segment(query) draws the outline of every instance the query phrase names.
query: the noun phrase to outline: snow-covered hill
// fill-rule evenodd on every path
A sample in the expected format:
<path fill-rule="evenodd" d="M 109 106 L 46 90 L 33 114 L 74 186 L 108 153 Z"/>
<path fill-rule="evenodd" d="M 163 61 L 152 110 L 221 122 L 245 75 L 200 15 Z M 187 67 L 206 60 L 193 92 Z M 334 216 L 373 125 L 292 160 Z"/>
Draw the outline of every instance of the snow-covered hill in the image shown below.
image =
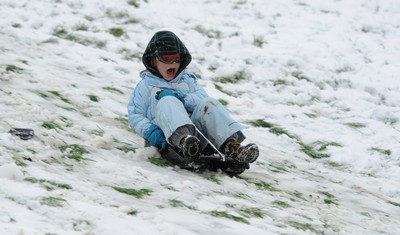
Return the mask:
<path fill-rule="evenodd" d="M 255 234 L 399 234 L 400 212 L 400 45 L 400 2 L 396 0 L 307 1 L 295 0 L 270 1 L 260 0 L 207 0 L 191 1 L 177 0 L 115 0 L 111 1 L 79 0 L 1 0 L 0 8 L 0 234 Z M 236 119 L 250 126 L 245 132 L 249 142 L 256 142 L 262 151 L 259 160 L 240 176 L 232 178 L 220 172 L 194 173 L 167 165 L 153 148 L 144 148 L 142 139 L 130 131 L 127 122 L 127 103 L 131 92 L 139 80 L 139 72 L 144 69 L 140 59 L 150 37 L 158 30 L 172 30 L 183 40 L 194 57 L 189 69 L 195 72 L 208 93 L 223 102 Z M 7 132 L 13 127 L 30 128 L 35 131 L 35 138 L 25 141 Z"/>

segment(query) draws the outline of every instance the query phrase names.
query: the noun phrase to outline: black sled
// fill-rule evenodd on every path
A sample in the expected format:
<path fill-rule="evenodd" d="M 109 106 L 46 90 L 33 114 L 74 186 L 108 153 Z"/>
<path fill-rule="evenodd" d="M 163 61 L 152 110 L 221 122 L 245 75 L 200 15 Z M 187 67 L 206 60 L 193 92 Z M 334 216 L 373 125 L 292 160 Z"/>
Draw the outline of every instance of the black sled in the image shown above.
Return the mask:
<path fill-rule="evenodd" d="M 199 157 L 195 158 L 185 158 L 181 153 L 179 149 L 172 146 L 168 145 L 167 149 L 163 150 L 159 149 L 159 153 L 161 154 L 162 158 L 175 165 L 183 169 L 189 170 L 194 172 L 215 171 L 221 170 L 230 176 L 234 176 L 238 175 L 242 173 L 246 170 L 250 168 L 249 163 L 244 162 L 240 162 L 228 156 L 221 157 L 209 144 L 202 152 Z M 145 146 L 150 146 L 146 140 Z"/>

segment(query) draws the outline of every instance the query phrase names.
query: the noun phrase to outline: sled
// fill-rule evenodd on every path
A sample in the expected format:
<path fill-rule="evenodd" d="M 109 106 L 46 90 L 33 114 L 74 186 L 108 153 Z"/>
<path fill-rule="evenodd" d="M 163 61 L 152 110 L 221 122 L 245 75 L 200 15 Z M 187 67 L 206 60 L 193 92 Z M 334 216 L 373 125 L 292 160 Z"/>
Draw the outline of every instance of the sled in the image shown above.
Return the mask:
<path fill-rule="evenodd" d="M 212 171 L 216 171 L 220 170 L 226 173 L 231 176 L 239 175 L 249 168 L 249 163 L 240 162 L 230 157 L 225 155 L 221 156 L 221 153 L 217 153 L 214 149 L 208 146 L 201 152 L 200 156 L 193 158 L 187 158 L 182 155 L 178 149 L 172 146 L 168 145 L 167 149 L 159 151 L 163 159 L 165 159 L 172 164 L 184 169 L 196 172 Z"/>

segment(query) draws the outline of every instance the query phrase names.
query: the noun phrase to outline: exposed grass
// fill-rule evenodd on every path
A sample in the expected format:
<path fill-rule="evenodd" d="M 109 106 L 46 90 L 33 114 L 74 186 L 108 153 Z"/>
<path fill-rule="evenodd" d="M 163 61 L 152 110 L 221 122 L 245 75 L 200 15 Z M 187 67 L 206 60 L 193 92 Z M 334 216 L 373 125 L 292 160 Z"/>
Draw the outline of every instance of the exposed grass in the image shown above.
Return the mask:
<path fill-rule="evenodd" d="M 253 207 L 255 208 L 244 208 L 240 209 L 240 212 L 246 216 L 248 217 L 263 218 L 264 218 L 265 214 L 261 209 L 257 208 Z"/>
<path fill-rule="evenodd" d="M 59 147 L 59 148 L 62 153 L 66 153 L 63 156 L 68 158 L 71 159 L 78 161 L 78 162 L 84 160 L 90 160 L 88 159 L 83 157 L 84 154 L 89 153 L 82 145 L 76 144 L 69 144 L 64 145 Z"/>
<path fill-rule="evenodd" d="M 215 88 L 221 92 L 233 97 L 236 97 L 239 96 L 231 92 L 227 91 L 224 89 L 223 88 L 223 87 L 217 84 L 214 84 Z"/>
<path fill-rule="evenodd" d="M 365 128 L 366 126 L 367 125 L 362 123 L 356 122 L 351 122 L 349 123 L 345 123 L 345 125 L 355 128 Z"/>
<path fill-rule="evenodd" d="M 311 80 L 302 73 L 304 72 L 298 71 L 293 71 L 291 74 L 291 75 L 299 80 L 304 80 L 310 82 Z"/>
<path fill-rule="evenodd" d="M 62 198 L 54 197 L 44 197 L 46 198 L 42 198 L 41 203 L 42 205 L 46 205 L 50 207 L 62 207 L 66 204 L 66 200 Z"/>
<path fill-rule="evenodd" d="M 144 197 L 145 196 L 150 196 L 153 191 L 152 190 L 143 188 L 143 189 L 124 188 L 121 187 L 111 187 L 115 190 L 121 193 L 123 193 L 134 197 L 139 199 Z"/>
<path fill-rule="evenodd" d="M 214 39 L 220 39 L 222 34 L 222 32 L 218 30 L 212 29 L 207 29 L 200 25 L 198 25 L 194 27 L 194 30 L 209 38 Z"/>
<path fill-rule="evenodd" d="M 241 70 L 237 72 L 234 75 L 230 76 L 226 76 L 218 78 L 215 78 L 214 80 L 221 83 L 231 83 L 235 84 L 241 81 L 246 80 L 247 80 L 249 76 L 246 70 Z"/>
<path fill-rule="evenodd" d="M 88 95 L 89 99 L 94 102 L 98 102 L 99 100 L 98 96 L 94 95 Z"/>
<path fill-rule="evenodd" d="M 325 153 L 321 153 L 321 151 L 325 150 L 329 146 L 342 146 L 338 143 L 334 142 L 326 142 L 322 143 L 321 147 L 317 150 L 312 146 L 306 144 L 301 141 L 299 137 L 280 127 L 266 121 L 262 119 L 258 119 L 253 121 L 249 122 L 250 125 L 257 127 L 269 128 L 269 131 L 274 134 L 279 136 L 280 135 L 285 135 L 294 140 L 300 145 L 301 149 L 302 153 L 303 152 L 310 157 L 313 158 L 319 159 L 320 158 L 326 158 L 330 157 L 329 155 Z"/>
<path fill-rule="evenodd" d="M 228 213 L 229 212 L 223 211 L 218 211 L 214 210 L 213 212 L 212 210 L 210 214 L 215 217 L 226 218 L 234 221 L 243 223 L 248 224 L 250 224 L 249 221 L 242 217 L 233 215 Z"/>
<path fill-rule="evenodd" d="M 174 165 L 165 159 L 161 157 L 150 157 L 148 158 L 150 162 L 151 163 L 158 166 L 163 167 L 173 166 Z"/>
<path fill-rule="evenodd" d="M 135 216 L 139 213 L 138 212 L 137 210 L 131 210 L 127 212 L 128 215 Z"/>
<path fill-rule="evenodd" d="M 283 208 L 287 208 L 291 207 L 289 204 L 283 201 L 277 200 L 276 200 L 272 202 L 273 205 Z"/>
<path fill-rule="evenodd" d="M 6 64 L 6 72 L 8 72 L 19 73 L 23 71 L 24 69 L 17 66 L 8 64 L 7 66 Z"/>
<path fill-rule="evenodd" d="M 195 207 L 187 205 L 181 201 L 176 199 L 171 199 L 170 198 L 169 203 L 172 207 L 183 207 L 187 208 L 191 210 L 198 210 Z"/>
<path fill-rule="evenodd" d="M 280 190 L 267 183 L 263 181 L 261 181 L 254 184 L 256 185 L 258 189 L 263 190 L 271 191 L 272 192 L 276 192 L 280 191 Z"/>
<path fill-rule="evenodd" d="M 331 146 L 338 147 L 343 147 L 342 145 L 336 142 L 321 142 L 320 141 L 321 145 L 318 150 L 319 151 L 323 151 L 327 149 L 327 147 Z"/>
<path fill-rule="evenodd" d="M 249 122 L 249 124 L 255 127 L 258 127 L 269 128 L 273 127 L 273 124 L 270 123 L 265 121 L 266 120 L 261 119 L 257 119 L 257 120 Z"/>
<path fill-rule="evenodd" d="M 273 81 L 273 86 L 280 86 L 278 85 L 287 86 L 288 84 L 288 82 L 286 80 L 280 79 L 276 79 L 278 80 Z"/>
<path fill-rule="evenodd" d="M 304 199 L 304 194 L 300 192 L 296 191 L 290 193 L 289 194 L 294 196 L 295 197 L 299 199 Z"/>
<path fill-rule="evenodd" d="M 56 188 L 61 189 L 72 189 L 72 188 L 69 184 L 59 183 L 56 182 L 43 179 L 37 179 L 32 177 L 29 177 L 24 179 L 24 181 L 30 182 L 33 183 L 38 183 L 45 187 L 47 190 L 52 191 L 50 190 L 55 190 Z"/>
<path fill-rule="evenodd" d="M 137 8 L 139 8 L 140 7 L 139 2 L 138 0 L 128 0 L 128 5 L 133 6 Z"/>
<path fill-rule="evenodd" d="M 319 193 L 325 196 L 324 202 L 327 204 L 331 204 L 338 205 L 337 199 L 335 199 L 335 198 L 331 193 L 324 191 L 319 191 Z"/>
<path fill-rule="evenodd" d="M 116 88 L 112 87 L 103 87 L 103 89 L 111 92 L 117 94 L 125 94 L 123 92 Z"/>
<path fill-rule="evenodd" d="M 223 106 L 227 106 L 228 105 L 228 101 L 227 101 L 223 99 L 219 99 L 219 101 Z"/>
<path fill-rule="evenodd" d="M 50 93 L 59 98 L 61 98 L 59 99 L 66 103 L 71 104 L 71 103 L 68 99 L 64 97 L 57 91 L 47 91 Z"/>
<path fill-rule="evenodd" d="M 114 119 L 116 120 L 122 124 L 122 125 L 127 127 L 129 124 L 128 117 L 126 116 L 121 116 Z"/>
<path fill-rule="evenodd" d="M 311 224 L 307 223 L 302 223 L 295 221 L 288 221 L 287 223 L 291 226 L 297 229 L 305 231 L 310 231 L 316 233 L 321 233 L 315 229 Z"/>
<path fill-rule="evenodd" d="M 53 31 L 53 35 L 60 38 L 74 42 L 87 46 L 93 46 L 97 48 L 103 48 L 106 46 L 106 42 L 104 41 L 102 41 L 96 38 L 90 38 L 77 35 L 70 32 L 63 26 L 57 26 Z"/>
<path fill-rule="evenodd" d="M 315 150 L 312 146 L 304 144 L 305 143 L 300 142 L 301 150 L 303 152 L 307 155 L 312 158 L 319 159 L 324 158 L 328 158 L 331 156 L 325 153 L 321 153 Z"/>
<path fill-rule="evenodd" d="M 114 27 L 115 28 L 111 28 L 109 31 L 109 33 L 116 37 L 120 37 L 124 35 L 125 33 L 125 31 L 123 29 L 118 27 Z"/>
<path fill-rule="evenodd" d="M 253 42 L 252 44 L 257 47 L 262 48 L 265 42 L 264 36 L 254 36 L 253 38 Z"/>
<path fill-rule="evenodd" d="M 58 130 L 56 129 L 63 130 L 63 128 L 59 125 L 55 123 L 51 122 L 43 122 L 42 127 L 44 127 L 46 129 L 53 129 Z"/>
<path fill-rule="evenodd" d="M 218 178 L 217 179 L 215 175 L 208 175 L 204 176 L 204 178 L 215 183 L 219 185 L 221 184 L 221 182 Z"/>
<path fill-rule="evenodd" d="M 22 159 L 15 157 L 13 157 L 13 159 L 16 165 L 22 167 L 26 167 L 29 165 L 22 160 Z"/>
<path fill-rule="evenodd" d="M 400 207 L 400 203 L 399 203 L 392 201 L 387 201 L 388 203 L 398 207 Z"/>
<path fill-rule="evenodd" d="M 390 156 L 392 153 L 390 149 L 384 149 L 376 147 L 374 147 L 369 150 L 376 152 L 377 152 L 384 155 Z"/>

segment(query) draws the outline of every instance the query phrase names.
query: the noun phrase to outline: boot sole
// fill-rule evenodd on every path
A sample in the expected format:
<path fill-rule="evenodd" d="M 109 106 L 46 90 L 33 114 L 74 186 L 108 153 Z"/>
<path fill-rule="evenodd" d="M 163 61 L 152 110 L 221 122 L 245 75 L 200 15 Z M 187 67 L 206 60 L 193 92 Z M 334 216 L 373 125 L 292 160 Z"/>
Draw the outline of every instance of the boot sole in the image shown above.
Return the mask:
<path fill-rule="evenodd" d="M 188 138 L 184 141 L 182 149 L 182 153 L 185 158 L 195 158 L 200 156 L 200 143 L 198 139 L 195 137 L 193 136 Z"/>
<path fill-rule="evenodd" d="M 252 163 L 257 160 L 257 159 L 259 155 L 259 150 L 257 145 L 253 144 L 249 144 L 245 146 L 244 146 L 237 158 L 239 162 Z"/>

